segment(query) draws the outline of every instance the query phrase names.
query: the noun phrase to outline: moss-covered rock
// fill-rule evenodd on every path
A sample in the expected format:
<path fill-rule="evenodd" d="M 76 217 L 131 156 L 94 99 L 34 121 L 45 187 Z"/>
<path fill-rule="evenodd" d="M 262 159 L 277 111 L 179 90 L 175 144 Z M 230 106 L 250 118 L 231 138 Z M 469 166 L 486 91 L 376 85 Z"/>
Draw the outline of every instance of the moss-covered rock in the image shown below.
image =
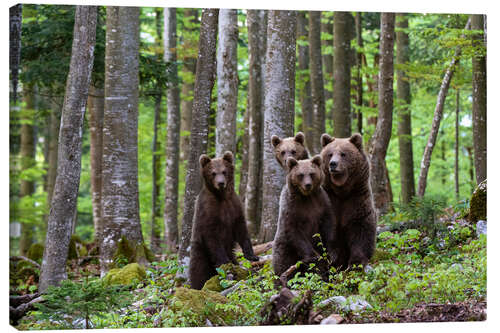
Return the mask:
<path fill-rule="evenodd" d="M 127 285 L 141 281 L 146 278 L 146 273 L 144 267 L 136 263 L 132 263 L 127 265 L 122 268 L 118 268 L 112 269 L 104 276 L 103 281 L 105 285 L 116 285 L 114 284 Z"/>
<path fill-rule="evenodd" d="M 470 207 L 469 220 L 475 222 L 482 220 L 487 220 L 486 214 L 487 192 L 487 181 L 485 180 L 480 183 L 474 191 L 471 197 L 470 203 Z"/>
<path fill-rule="evenodd" d="M 83 256 L 87 256 L 87 250 L 84 243 L 78 235 L 74 234 L 75 235 L 72 235 L 70 240 L 68 252 L 68 260 L 77 259 Z"/>
<path fill-rule="evenodd" d="M 35 243 L 31 245 L 27 253 L 27 257 L 39 263 L 41 263 L 43 257 L 44 247 L 42 244 L 38 243 Z"/>
<path fill-rule="evenodd" d="M 203 290 L 197 290 L 180 287 L 181 288 L 176 288 L 174 295 L 171 300 L 170 306 L 175 313 L 185 314 L 198 322 L 196 326 L 207 326 L 207 319 L 213 326 L 222 326 L 231 325 L 239 315 L 248 312 L 243 306 L 223 306 L 228 303 L 228 299 L 216 292 Z"/>
<path fill-rule="evenodd" d="M 237 265 L 230 263 L 226 263 L 219 267 L 224 273 L 225 278 L 228 279 L 229 276 L 231 280 L 239 281 L 247 279 L 250 273 L 249 271 Z M 221 279 L 221 275 L 216 275 L 209 279 L 205 284 L 201 290 L 208 290 L 218 292 L 224 290 L 220 283 Z"/>
<path fill-rule="evenodd" d="M 9 272 L 10 288 L 15 289 L 19 286 L 24 284 L 31 278 L 33 282 L 38 282 L 39 278 L 39 268 L 34 266 L 31 262 L 24 260 L 10 260 L 9 265 Z"/>

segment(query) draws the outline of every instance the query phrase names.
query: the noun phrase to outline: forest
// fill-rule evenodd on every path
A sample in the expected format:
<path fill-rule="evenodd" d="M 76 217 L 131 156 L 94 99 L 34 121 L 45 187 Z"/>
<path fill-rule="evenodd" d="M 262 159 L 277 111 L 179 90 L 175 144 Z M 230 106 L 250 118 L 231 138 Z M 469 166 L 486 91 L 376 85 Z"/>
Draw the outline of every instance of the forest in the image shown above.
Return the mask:
<path fill-rule="evenodd" d="M 9 296 L 10 324 L 19 330 L 341 324 L 486 320 L 487 269 L 486 224 L 486 63 L 487 15 L 192 8 L 171 8 L 18 4 L 10 8 L 9 101 Z M 328 191 L 329 179 L 338 179 L 327 150 L 347 146 L 347 183 L 366 176 L 349 194 Z M 304 209 L 295 200 L 311 197 L 300 186 L 308 177 L 298 171 L 313 167 L 322 181 L 307 185 L 331 198 L 322 205 L 329 222 L 313 219 L 320 211 Z M 283 252 L 280 241 L 295 247 L 305 233 L 315 234 L 306 240 L 315 258 L 299 253 L 296 261 Z M 369 209 L 369 228 L 351 228 L 348 217 Z M 313 222 L 291 233 L 287 221 L 305 215 Z M 209 274 L 196 285 L 194 275 L 206 266 Z M 276 262 L 283 257 L 293 263 L 278 271 Z M 353 195 L 366 188 L 366 203 Z M 374 241 L 359 245 L 364 236 Z M 347 254 L 337 249 L 347 244 Z M 301 195 L 289 194 L 299 187 Z M 227 243 L 229 253 L 220 254 Z"/>

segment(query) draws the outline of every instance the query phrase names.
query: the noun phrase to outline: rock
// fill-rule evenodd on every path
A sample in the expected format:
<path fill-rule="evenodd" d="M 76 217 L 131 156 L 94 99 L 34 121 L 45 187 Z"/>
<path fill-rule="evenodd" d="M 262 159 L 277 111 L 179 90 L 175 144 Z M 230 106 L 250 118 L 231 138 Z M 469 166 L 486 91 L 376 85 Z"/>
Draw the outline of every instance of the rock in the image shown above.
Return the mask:
<path fill-rule="evenodd" d="M 227 263 L 220 266 L 219 268 L 225 272 L 226 276 L 226 280 L 232 280 L 239 281 L 244 280 L 248 278 L 250 273 L 249 271 L 239 266 L 235 265 L 231 263 Z M 220 292 L 225 289 L 220 284 L 221 279 L 220 275 L 216 275 L 209 279 L 205 284 L 201 290 L 209 290 L 213 291 Z"/>
<path fill-rule="evenodd" d="M 315 315 L 312 316 L 312 294 L 311 290 L 307 290 L 302 298 L 298 293 L 287 288 L 282 288 L 279 294 L 272 296 L 267 304 L 261 309 L 260 314 L 262 318 L 260 325 L 280 325 L 284 324 L 293 325 L 301 325 L 310 324 Z"/>
<path fill-rule="evenodd" d="M 331 314 L 331 315 L 321 321 L 320 325 L 330 325 L 339 324 L 345 320 L 339 315 L 337 314 Z"/>
<path fill-rule="evenodd" d="M 474 191 L 471 197 L 470 201 L 470 205 L 469 220 L 473 222 L 481 220 L 486 220 L 486 213 L 487 191 L 487 183 L 486 179 L 478 185 Z"/>
<path fill-rule="evenodd" d="M 462 265 L 458 263 L 455 263 L 450 266 L 452 267 L 450 268 L 455 269 L 459 271 L 463 271 L 463 267 Z"/>
<path fill-rule="evenodd" d="M 354 296 L 350 298 L 349 303 L 349 310 L 353 312 L 359 312 L 363 310 L 372 308 L 372 306 L 365 300 L 359 297 Z"/>
<path fill-rule="evenodd" d="M 368 273 L 374 270 L 373 267 L 367 264 L 364 268 L 364 272 L 367 273 Z"/>
<path fill-rule="evenodd" d="M 487 221 L 483 220 L 479 220 L 476 225 L 476 234 L 478 238 L 481 234 L 487 235 Z"/>
<path fill-rule="evenodd" d="M 146 278 L 146 273 L 144 267 L 136 263 L 132 263 L 127 265 L 120 269 L 118 268 L 112 269 L 104 276 L 103 281 L 105 285 L 116 285 L 114 284 L 126 285 L 131 284 L 135 282 L 140 282 Z"/>
<path fill-rule="evenodd" d="M 31 245 L 27 253 L 27 257 L 39 263 L 41 263 L 43 257 L 44 247 L 42 244 L 38 243 L 35 243 Z"/>
<path fill-rule="evenodd" d="M 347 299 L 343 296 L 334 296 L 320 302 L 319 305 L 321 306 L 325 306 L 332 303 L 343 306 L 347 303 Z"/>

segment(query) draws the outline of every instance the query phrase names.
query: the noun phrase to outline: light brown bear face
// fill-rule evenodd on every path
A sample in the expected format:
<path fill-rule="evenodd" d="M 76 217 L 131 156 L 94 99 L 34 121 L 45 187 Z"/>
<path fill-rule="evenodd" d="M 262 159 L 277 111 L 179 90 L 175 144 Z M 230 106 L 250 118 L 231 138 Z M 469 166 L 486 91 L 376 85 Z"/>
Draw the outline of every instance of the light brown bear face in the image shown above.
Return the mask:
<path fill-rule="evenodd" d="M 234 176 L 233 155 L 230 151 L 224 153 L 223 158 L 218 158 L 210 159 L 206 154 L 202 154 L 199 159 L 201 174 L 208 189 L 213 192 L 223 192 L 223 191 L 234 187 Z"/>
<path fill-rule="evenodd" d="M 327 134 L 322 134 L 321 139 L 322 146 L 321 157 L 323 158 L 322 169 L 326 177 L 328 177 L 335 186 L 343 186 L 352 174 L 353 173 L 359 171 L 360 167 L 363 163 L 367 163 L 363 150 L 363 140 L 360 134 L 355 134 L 348 138 L 337 138 L 331 137 Z"/>
<path fill-rule="evenodd" d="M 322 173 L 321 169 L 322 159 L 320 155 L 316 155 L 311 159 L 297 161 L 294 157 L 289 157 L 286 161 L 288 170 L 287 177 L 289 185 L 299 190 L 302 195 L 307 196 L 316 191 L 320 187 L 322 180 Z"/>
<path fill-rule="evenodd" d="M 281 166 L 285 169 L 287 157 L 292 157 L 298 160 L 308 159 L 309 155 L 307 150 L 304 144 L 305 140 L 305 136 L 302 132 L 298 132 L 295 137 L 291 137 L 282 139 L 275 135 L 271 136 L 271 142 L 274 148 L 275 155 L 276 159 Z"/>

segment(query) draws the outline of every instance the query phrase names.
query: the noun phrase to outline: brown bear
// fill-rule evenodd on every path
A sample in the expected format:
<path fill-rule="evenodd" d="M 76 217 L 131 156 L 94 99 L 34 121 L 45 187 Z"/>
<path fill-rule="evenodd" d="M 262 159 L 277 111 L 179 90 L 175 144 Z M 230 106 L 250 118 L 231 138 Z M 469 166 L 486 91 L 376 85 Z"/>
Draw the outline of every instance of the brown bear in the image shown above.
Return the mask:
<path fill-rule="evenodd" d="M 363 149 L 363 140 L 361 134 L 355 134 L 348 138 L 334 138 L 324 133 L 321 137 L 322 149 L 321 156 L 323 160 L 322 167 L 324 174 L 323 186 L 330 199 L 335 217 L 336 225 L 335 237 L 333 243 L 336 256 L 334 264 L 337 268 L 344 269 L 357 264 L 366 265 L 374 253 L 376 237 L 376 216 L 370 182 L 370 171 L 368 158 Z"/>
<path fill-rule="evenodd" d="M 323 175 L 321 169 L 322 160 L 321 156 L 317 155 L 311 159 L 298 161 L 291 156 L 286 160 L 287 168 L 286 184 L 280 198 L 280 207 L 277 231 L 274 239 L 272 263 L 275 274 L 279 276 L 298 261 L 313 262 L 322 254 L 323 248 L 317 244 L 321 240 L 314 235 L 319 234 L 330 258 L 333 254 L 331 247 L 333 241 L 334 223 L 330 201 L 327 194 L 321 186 Z"/>
<path fill-rule="evenodd" d="M 305 137 L 302 132 L 298 132 L 294 137 L 290 137 L 282 139 L 275 135 L 271 136 L 271 142 L 273 146 L 276 159 L 283 169 L 287 168 L 286 167 L 286 161 L 288 157 L 292 157 L 298 160 L 303 160 L 309 158 L 309 153 L 305 146 Z"/>
<path fill-rule="evenodd" d="M 224 153 L 223 157 L 211 159 L 205 154 L 201 155 L 199 159 L 201 173 L 203 180 L 203 186 L 196 200 L 191 242 L 189 269 L 189 281 L 192 288 L 201 289 L 206 281 L 212 276 L 217 275 L 216 268 L 228 262 L 238 265 L 233 252 L 236 243 L 240 244 L 245 258 L 252 261 L 260 260 L 254 254 L 248 234 L 241 202 L 234 190 L 234 177 L 233 154 L 229 151 Z"/>

